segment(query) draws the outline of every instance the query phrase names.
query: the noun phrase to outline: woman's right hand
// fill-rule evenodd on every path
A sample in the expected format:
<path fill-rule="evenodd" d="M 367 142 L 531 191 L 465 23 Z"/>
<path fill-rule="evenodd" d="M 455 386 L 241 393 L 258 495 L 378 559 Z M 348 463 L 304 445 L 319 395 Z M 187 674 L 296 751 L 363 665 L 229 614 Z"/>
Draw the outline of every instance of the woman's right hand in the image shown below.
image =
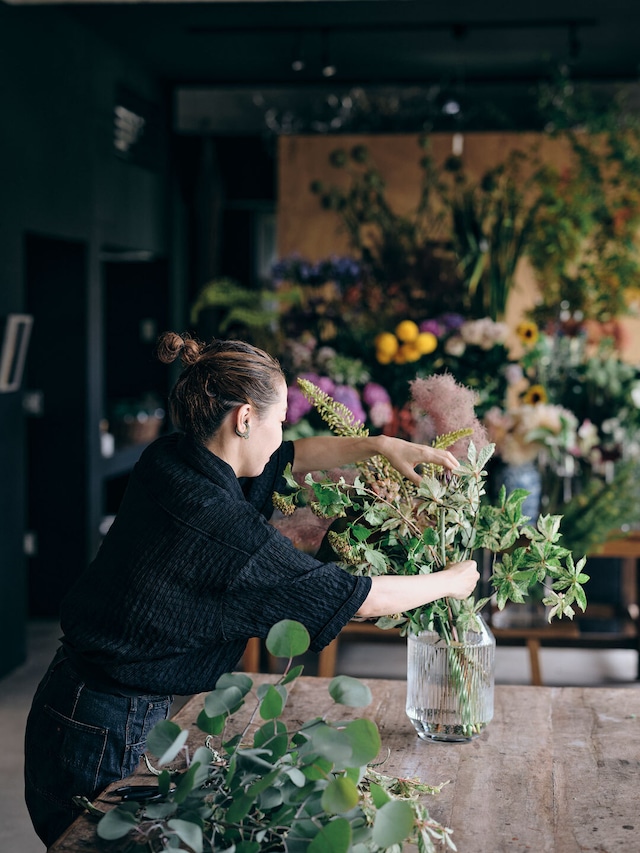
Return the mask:
<path fill-rule="evenodd" d="M 477 564 L 475 560 L 468 560 L 457 563 L 450 564 L 446 569 L 446 575 L 450 585 L 451 591 L 447 593 L 448 597 L 456 599 L 464 599 L 470 596 L 477 584 L 480 576 L 477 568 Z"/>

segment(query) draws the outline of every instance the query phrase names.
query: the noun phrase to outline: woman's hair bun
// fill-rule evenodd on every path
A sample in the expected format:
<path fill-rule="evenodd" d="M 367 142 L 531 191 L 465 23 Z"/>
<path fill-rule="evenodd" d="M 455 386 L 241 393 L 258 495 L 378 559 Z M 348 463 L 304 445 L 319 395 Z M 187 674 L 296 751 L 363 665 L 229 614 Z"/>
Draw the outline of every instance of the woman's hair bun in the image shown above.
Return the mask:
<path fill-rule="evenodd" d="M 164 363 L 172 363 L 179 355 L 184 365 L 190 365 L 195 363 L 198 359 L 201 353 L 202 345 L 195 339 L 187 334 L 182 336 L 174 332 L 165 332 L 159 337 L 157 347 L 157 358 Z"/>

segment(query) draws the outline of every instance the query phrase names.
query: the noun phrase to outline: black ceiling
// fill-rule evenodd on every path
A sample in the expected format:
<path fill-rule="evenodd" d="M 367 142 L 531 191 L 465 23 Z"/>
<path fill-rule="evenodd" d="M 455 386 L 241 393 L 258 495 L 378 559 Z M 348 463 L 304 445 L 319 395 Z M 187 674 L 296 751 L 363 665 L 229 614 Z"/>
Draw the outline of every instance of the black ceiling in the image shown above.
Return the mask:
<path fill-rule="evenodd" d="M 354 109 L 380 115 L 386 109 L 425 120 L 442 115 L 442 122 L 490 126 L 503 120 L 525 124 L 536 84 L 559 66 L 569 67 L 572 78 L 607 85 L 638 80 L 640 69 L 640 0 L 539 0 L 519 3 L 494 0 L 441 0 L 437 3 L 412 0 L 289 0 L 285 2 L 258 2 L 136 3 L 71 4 L 60 8 L 137 58 L 178 92 L 196 94 L 190 101 L 191 121 L 199 119 L 204 130 L 216 114 L 226 115 L 227 122 L 262 119 L 271 106 L 277 124 L 288 106 L 292 115 L 302 115 L 306 103 L 306 121 L 328 122 L 340 112 L 344 97 L 352 106 L 349 117 L 333 129 L 353 129 Z M 207 111 L 203 99 L 213 97 L 218 89 L 218 109 Z M 336 74 L 326 78 L 322 69 L 333 64 Z M 305 64 L 299 71 L 292 68 L 295 59 Z M 461 103 L 461 113 L 456 114 L 451 101 Z"/>

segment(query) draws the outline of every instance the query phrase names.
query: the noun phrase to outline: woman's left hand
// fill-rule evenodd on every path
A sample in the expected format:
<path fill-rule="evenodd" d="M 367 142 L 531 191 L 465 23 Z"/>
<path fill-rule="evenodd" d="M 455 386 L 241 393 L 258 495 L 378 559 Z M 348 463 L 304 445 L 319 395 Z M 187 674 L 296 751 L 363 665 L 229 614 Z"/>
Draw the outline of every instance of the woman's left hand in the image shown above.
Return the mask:
<path fill-rule="evenodd" d="M 437 449 L 426 445 L 418 444 L 392 437 L 386 436 L 382 453 L 399 472 L 413 482 L 419 484 L 422 476 L 414 470 L 419 466 L 426 464 L 441 466 L 452 471 L 456 470 L 459 466 L 459 462 L 453 454 L 446 450 Z"/>

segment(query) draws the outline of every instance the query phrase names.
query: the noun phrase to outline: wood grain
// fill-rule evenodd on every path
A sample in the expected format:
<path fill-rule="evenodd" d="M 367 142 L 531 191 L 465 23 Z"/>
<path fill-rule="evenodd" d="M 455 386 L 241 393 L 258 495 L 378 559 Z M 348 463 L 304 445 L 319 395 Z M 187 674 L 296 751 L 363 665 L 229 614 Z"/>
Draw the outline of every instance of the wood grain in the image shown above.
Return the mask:
<path fill-rule="evenodd" d="M 405 685 L 402 681 L 362 679 L 372 689 L 373 701 L 367 709 L 335 708 L 327 690 L 330 680 L 303 676 L 292 689 L 283 718 L 291 726 L 326 712 L 332 719 L 349 719 L 366 716 L 377 723 L 381 736 L 380 772 L 409 778 L 416 777 L 433 786 L 448 781 L 440 794 L 425 799 L 432 817 L 453 828 L 458 853 L 585 853 L 632 853 L 639 850 L 638 833 L 640 829 L 640 688 L 552 688 L 521 686 L 496 686 L 494 719 L 480 737 L 468 743 L 433 743 L 420 740 L 405 714 Z M 51 849 L 49 853 L 95 853 L 107 849 L 96 845 L 94 823 L 82 816 Z M 194 696 L 173 719 L 184 728 L 190 727 L 189 745 L 194 748 L 202 744 L 204 736 L 194 724 L 205 697 Z M 246 725 L 253 706 L 250 701 L 234 719 L 237 727 Z M 135 783 L 148 781 L 148 773 L 139 772 L 130 780 Z M 275 680 L 274 676 L 254 675 L 254 684 Z M 101 809 L 114 801 L 102 796 L 96 803 Z"/>

